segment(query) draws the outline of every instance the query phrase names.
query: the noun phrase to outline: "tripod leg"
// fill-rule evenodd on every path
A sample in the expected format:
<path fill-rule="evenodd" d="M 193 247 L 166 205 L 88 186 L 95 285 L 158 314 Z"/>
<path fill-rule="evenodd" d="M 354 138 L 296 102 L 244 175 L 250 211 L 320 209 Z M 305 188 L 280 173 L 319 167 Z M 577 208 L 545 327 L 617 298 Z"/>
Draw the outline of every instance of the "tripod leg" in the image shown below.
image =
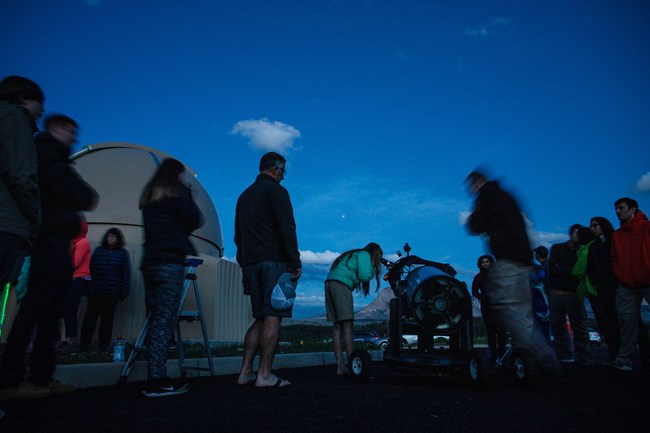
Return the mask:
<path fill-rule="evenodd" d="M 138 337 L 131 352 L 123 370 L 117 383 L 123 384 L 127 382 L 128 377 L 137 358 L 139 354 L 139 352 L 143 350 L 143 346 L 148 330 L 149 326 L 150 314 L 148 314 Z"/>

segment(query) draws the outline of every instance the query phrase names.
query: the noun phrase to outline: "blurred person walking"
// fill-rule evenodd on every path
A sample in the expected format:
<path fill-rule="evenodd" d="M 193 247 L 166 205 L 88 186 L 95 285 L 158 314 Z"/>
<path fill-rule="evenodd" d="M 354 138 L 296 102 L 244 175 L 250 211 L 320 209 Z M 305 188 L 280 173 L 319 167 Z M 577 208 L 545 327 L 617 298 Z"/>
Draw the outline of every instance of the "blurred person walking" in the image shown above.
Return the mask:
<path fill-rule="evenodd" d="M 530 349 L 537 361 L 543 369 L 550 371 L 558 371 L 560 367 L 555 354 L 541 336 L 534 332 L 531 293 L 529 279 L 533 257 L 525 227 L 525 223 L 518 204 L 512 196 L 500 187 L 496 181 L 489 181 L 484 173 L 473 171 L 465 180 L 468 191 L 476 196 L 472 212 L 467 221 L 467 229 L 471 235 L 488 235 L 490 249 L 496 260 L 495 264 L 490 267 L 488 290 L 490 309 L 500 326 L 510 329 L 514 346 Z"/>
<path fill-rule="evenodd" d="M 344 252 L 335 259 L 325 280 L 325 298 L 327 317 L 328 321 L 333 322 L 333 347 L 337 364 L 336 376 L 341 376 L 349 374 L 342 352 L 342 339 L 345 347 L 348 358 L 353 350 L 353 329 L 354 313 L 352 292 L 356 291 L 368 296 L 370 289 L 370 282 L 374 277 L 377 283 L 376 290 L 379 290 L 382 267 L 381 260 L 383 252 L 378 244 L 372 242 L 361 249 L 355 249 Z"/>
<path fill-rule="evenodd" d="M 186 393 L 189 389 L 187 382 L 177 384 L 167 376 L 166 365 L 170 342 L 177 322 L 185 275 L 185 257 L 197 254 L 189 239 L 190 234 L 202 225 L 203 217 L 192 197 L 190 185 L 184 164 L 175 159 L 167 158 L 161 164 L 142 192 L 139 205 L 142 211 L 144 226 L 144 252 L 141 265 L 141 270 L 144 278 L 146 307 L 149 312 L 149 328 L 145 343 L 148 350 L 148 374 L 143 394 L 147 397 L 162 397 Z"/>
<path fill-rule="evenodd" d="M 125 243 L 124 236 L 119 229 L 112 226 L 104 235 L 100 246 L 96 248 L 92 255 L 90 262 L 91 286 L 87 295 L 88 303 L 81 330 L 80 345 L 83 350 L 89 350 L 98 319 L 101 319 L 98 333 L 99 350 L 108 350 L 112 338 L 112 334 L 115 310 L 119 301 L 123 301 L 129 295 L 131 276 L 130 255 L 124 247 Z"/>
<path fill-rule="evenodd" d="M 287 380 L 282 379 L 273 374 L 272 366 L 279 339 L 282 317 L 292 317 L 292 308 L 277 310 L 271 306 L 271 292 L 283 273 L 291 273 L 293 281 L 297 281 L 301 274 L 301 264 L 292 205 L 287 190 L 280 185 L 286 173 L 286 159 L 278 153 L 270 152 L 262 156 L 259 167 L 259 174 L 254 182 L 240 196 L 237 202 L 235 220 L 235 235 L 234 240 L 237 247 L 237 261 L 242 268 L 244 293 L 250 297 L 254 322 L 247 331 L 244 342 L 244 351 L 241 368 L 237 383 L 241 385 L 254 385 L 258 387 L 283 387 L 292 384 Z M 257 375 L 253 372 L 253 362 L 259 348 L 260 353 L 259 368 Z"/>
<path fill-rule="evenodd" d="M 29 397 L 36 390 L 45 390 L 53 394 L 65 394 L 74 391 L 75 387 L 60 383 L 52 378 L 56 368 L 56 355 L 54 344 L 58 334 L 59 323 L 68 303 L 72 278 L 72 266 L 70 253 L 71 241 L 78 232 L 80 221 L 79 211 L 92 210 L 97 200 L 97 193 L 78 174 L 73 168 L 69 156 L 72 144 L 77 140 L 77 123 L 67 115 L 52 115 L 45 119 L 45 132 L 38 135 L 35 140 L 38 163 L 38 178 L 42 208 L 42 222 L 32 250 L 27 292 L 16 315 L 7 343 L 0 370 L 0 385 L 14 390 L 13 398 Z M 35 325 L 38 329 L 30 359 L 30 378 L 27 384 L 21 384 L 25 379 L 25 355 Z"/>

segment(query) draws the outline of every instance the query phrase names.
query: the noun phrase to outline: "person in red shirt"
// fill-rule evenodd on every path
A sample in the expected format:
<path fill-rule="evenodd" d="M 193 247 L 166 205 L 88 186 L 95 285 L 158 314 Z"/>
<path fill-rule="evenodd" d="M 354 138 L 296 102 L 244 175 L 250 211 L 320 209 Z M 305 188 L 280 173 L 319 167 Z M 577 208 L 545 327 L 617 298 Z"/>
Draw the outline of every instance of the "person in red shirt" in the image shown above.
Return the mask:
<path fill-rule="evenodd" d="M 616 303 L 621 331 L 621 344 L 619 352 L 615 360 L 609 363 L 610 367 L 624 371 L 632 371 L 632 360 L 638 338 L 638 322 L 640 318 L 640 308 L 643 297 L 650 303 L 650 222 L 645 214 L 639 208 L 638 201 L 625 197 L 617 200 L 614 205 L 621 227 L 613 233 L 612 242 L 612 269 L 619 282 L 619 286 L 616 292 Z"/>

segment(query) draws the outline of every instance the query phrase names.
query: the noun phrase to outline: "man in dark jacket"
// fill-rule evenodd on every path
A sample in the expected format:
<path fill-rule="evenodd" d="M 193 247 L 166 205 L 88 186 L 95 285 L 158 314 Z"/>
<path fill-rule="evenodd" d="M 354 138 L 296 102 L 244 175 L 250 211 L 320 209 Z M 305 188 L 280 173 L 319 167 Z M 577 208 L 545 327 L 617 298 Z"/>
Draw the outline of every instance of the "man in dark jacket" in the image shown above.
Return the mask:
<path fill-rule="evenodd" d="M 640 209 L 637 201 L 626 196 L 615 201 L 615 211 L 621 224 L 620 228 L 613 233 L 612 242 L 612 269 L 619 282 L 619 286 L 616 291 L 616 305 L 620 324 L 621 342 L 619 353 L 615 360 L 608 365 L 613 368 L 624 371 L 630 371 L 639 332 L 640 308 L 643 299 L 650 303 L 650 222 L 647 217 Z M 648 360 L 643 359 L 644 368 L 648 366 Z"/>
<path fill-rule="evenodd" d="M 582 365 L 592 365 L 592 357 L 589 351 L 589 339 L 587 317 L 584 302 L 584 297 L 578 296 L 577 291 L 579 280 L 571 274 L 577 260 L 578 238 L 578 232 L 582 225 L 575 224 L 570 227 L 569 232 L 570 239 L 565 242 L 552 245 L 550 252 L 548 267 L 549 271 L 549 294 L 551 329 L 554 338 L 553 343 L 558 358 L 563 362 L 574 362 L 570 351 L 570 347 L 565 336 L 567 331 L 566 318 L 568 317 L 571 328 L 576 357 L 575 361 Z"/>
<path fill-rule="evenodd" d="M 6 398 L 29 398 L 25 389 L 49 390 L 50 394 L 64 394 L 74 391 L 74 387 L 60 383 L 52 379 L 56 366 L 56 358 L 53 343 L 57 335 L 59 322 L 68 300 L 72 273 L 70 253 L 70 242 L 79 229 L 80 218 L 77 211 L 93 209 L 98 197 L 94 189 L 84 182 L 72 167 L 69 158 L 71 146 L 77 139 L 77 122 L 66 116 L 56 115 L 45 119 L 46 131 L 36 137 L 36 150 L 38 161 L 38 178 L 42 207 L 42 223 L 32 250 L 27 293 L 15 318 L 0 368 L 0 388 L 4 388 L 0 394 Z M 21 386 L 25 376 L 25 355 L 34 326 L 38 328 L 31 357 L 29 387 Z"/>
<path fill-rule="evenodd" d="M 243 192 L 237 202 L 235 221 L 235 242 L 237 246 L 237 260 L 243 271 L 244 293 L 250 296 L 254 320 L 245 337 L 244 355 L 238 383 L 242 385 L 252 383 L 259 387 L 278 386 L 288 386 L 291 382 L 276 377 L 271 370 L 279 335 L 282 317 L 291 317 L 291 308 L 284 310 L 274 310 L 271 305 L 271 293 L 280 276 L 288 271 L 295 282 L 301 275 L 301 264 L 297 241 L 293 211 L 288 192 L 280 183 L 284 178 L 286 159 L 275 152 L 269 152 L 262 157 L 256 181 Z M 259 370 L 257 376 L 253 372 L 253 361 L 259 346 L 260 352 Z"/>
<path fill-rule="evenodd" d="M 40 223 L 40 201 L 38 188 L 37 165 L 33 134 L 37 129 L 35 123 L 41 116 L 44 97 L 43 92 L 37 84 L 27 78 L 16 76 L 9 76 L 0 81 L 0 266 L 0 291 L 4 288 L 6 283 L 15 281 L 21 268 L 24 256 L 31 246 L 32 241 L 36 237 Z"/>
<path fill-rule="evenodd" d="M 542 367 L 551 370 L 559 370 L 559 364 L 551 348 L 538 333 L 533 333 L 533 313 L 529 277 L 533 258 L 525 226 L 525 222 L 517 203 L 511 195 L 505 191 L 494 181 L 488 181 L 483 173 L 474 171 L 466 178 L 465 182 L 470 192 L 476 195 L 473 211 L 468 220 L 467 227 L 471 235 L 488 235 L 490 248 L 496 260 L 490 268 L 488 289 L 490 308 L 501 325 L 510 329 L 514 344 L 531 350 Z"/>

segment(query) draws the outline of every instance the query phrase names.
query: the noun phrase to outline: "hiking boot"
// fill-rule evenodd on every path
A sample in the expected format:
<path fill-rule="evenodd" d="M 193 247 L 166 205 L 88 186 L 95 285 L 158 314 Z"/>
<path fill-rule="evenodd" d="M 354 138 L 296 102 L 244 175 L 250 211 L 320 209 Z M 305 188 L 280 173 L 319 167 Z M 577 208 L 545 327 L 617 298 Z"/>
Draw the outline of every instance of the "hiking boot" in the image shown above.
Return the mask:
<path fill-rule="evenodd" d="M 181 384 L 174 384 L 170 378 L 166 377 L 165 378 L 155 379 L 147 379 L 145 386 L 145 390 L 142 391 L 143 395 L 150 398 L 161 397 L 183 394 L 189 391 L 189 386 L 186 382 Z"/>
<path fill-rule="evenodd" d="M 632 369 L 630 365 L 624 362 L 619 359 L 616 359 L 607 365 L 611 368 L 613 368 L 622 371 L 631 371 Z"/>
<path fill-rule="evenodd" d="M 19 386 L 6 388 L 0 390 L 0 400 L 36 399 L 48 397 L 52 395 L 52 391 L 46 386 L 37 386 L 29 382 L 22 382 Z"/>
<path fill-rule="evenodd" d="M 57 380 L 53 380 L 48 383 L 46 387 L 50 390 L 52 395 L 67 395 L 73 393 L 78 389 L 73 385 L 69 384 L 65 384 Z"/>

